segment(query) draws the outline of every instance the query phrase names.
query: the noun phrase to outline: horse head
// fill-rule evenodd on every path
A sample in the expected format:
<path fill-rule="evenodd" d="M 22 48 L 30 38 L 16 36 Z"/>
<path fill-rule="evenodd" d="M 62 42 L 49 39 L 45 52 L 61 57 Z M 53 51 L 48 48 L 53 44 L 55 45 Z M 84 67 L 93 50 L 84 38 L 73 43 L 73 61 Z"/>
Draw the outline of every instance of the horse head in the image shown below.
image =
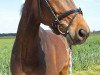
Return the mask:
<path fill-rule="evenodd" d="M 74 0 L 39 0 L 39 13 L 41 18 L 41 22 L 45 24 L 50 26 L 50 27 L 53 31 L 55 33 L 59 35 L 60 34 L 66 37 L 66 38 L 69 42 L 71 44 L 80 44 L 84 42 L 87 38 L 89 36 L 90 30 L 86 22 L 83 17 L 83 13 L 81 9 L 80 8 L 78 9 L 75 5 L 73 1 Z"/>

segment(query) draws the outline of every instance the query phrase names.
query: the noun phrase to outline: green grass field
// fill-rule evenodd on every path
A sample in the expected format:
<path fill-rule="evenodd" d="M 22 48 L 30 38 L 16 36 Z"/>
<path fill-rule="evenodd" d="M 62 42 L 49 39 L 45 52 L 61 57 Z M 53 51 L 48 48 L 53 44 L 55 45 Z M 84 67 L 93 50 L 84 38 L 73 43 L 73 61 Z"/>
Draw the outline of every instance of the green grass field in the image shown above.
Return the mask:
<path fill-rule="evenodd" d="M 91 34 L 91 35 L 84 44 L 75 46 L 73 48 L 73 66 L 74 74 L 72 75 L 100 75 L 100 34 Z"/>
<path fill-rule="evenodd" d="M 10 67 L 9 69 L 10 63 L 9 64 L 10 60 L 11 52 L 14 40 L 15 39 L 11 37 L 7 38 L 9 37 L 3 37 L 5 38 L 0 38 L 0 75 L 9 75 L 10 73 Z"/>
<path fill-rule="evenodd" d="M 73 47 L 73 75 L 100 75 L 100 34 L 92 34 L 87 40 L 84 44 L 80 45 L 77 45 Z M 7 37 L 3 37 L 5 38 L 0 38 L 0 75 L 10 75 L 10 67 L 9 69 L 10 64 L 10 60 L 11 52 L 14 41 L 14 37 L 9 37 L 9 38 Z"/>

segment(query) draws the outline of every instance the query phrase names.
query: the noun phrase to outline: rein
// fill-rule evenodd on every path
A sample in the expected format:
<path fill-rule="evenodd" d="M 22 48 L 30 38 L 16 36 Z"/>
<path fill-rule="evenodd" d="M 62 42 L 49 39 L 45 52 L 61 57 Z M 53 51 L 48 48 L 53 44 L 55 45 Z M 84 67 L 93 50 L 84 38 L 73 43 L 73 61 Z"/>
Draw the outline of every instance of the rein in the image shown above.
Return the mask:
<path fill-rule="evenodd" d="M 66 50 L 69 50 L 69 56 L 70 60 L 69 63 L 70 61 L 69 66 L 69 75 L 72 75 L 72 45 L 70 45 L 68 49 L 66 46 Z M 65 41 L 67 40 L 65 39 L 67 38 L 63 37 Z"/>
<path fill-rule="evenodd" d="M 69 52 L 70 56 L 70 63 L 69 70 L 69 74 L 72 75 L 72 49 L 71 45 L 69 49 L 70 53 Z"/>

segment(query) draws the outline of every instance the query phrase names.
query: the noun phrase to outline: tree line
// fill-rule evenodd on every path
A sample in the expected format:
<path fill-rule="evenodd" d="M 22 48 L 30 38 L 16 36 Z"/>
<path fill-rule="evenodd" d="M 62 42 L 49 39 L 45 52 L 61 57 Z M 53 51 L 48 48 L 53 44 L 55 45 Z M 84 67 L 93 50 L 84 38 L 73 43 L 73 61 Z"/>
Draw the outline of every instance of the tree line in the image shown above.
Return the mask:
<path fill-rule="evenodd" d="M 11 36 L 16 36 L 16 33 L 0 33 L 0 37 L 4 37 Z M 100 34 L 100 31 L 93 31 L 92 33 L 96 34 Z"/>
<path fill-rule="evenodd" d="M 1 37 L 13 36 L 16 36 L 16 33 L 1 33 L 0 36 Z"/>
<path fill-rule="evenodd" d="M 100 31 L 93 31 L 92 33 L 96 34 L 100 34 Z"/>

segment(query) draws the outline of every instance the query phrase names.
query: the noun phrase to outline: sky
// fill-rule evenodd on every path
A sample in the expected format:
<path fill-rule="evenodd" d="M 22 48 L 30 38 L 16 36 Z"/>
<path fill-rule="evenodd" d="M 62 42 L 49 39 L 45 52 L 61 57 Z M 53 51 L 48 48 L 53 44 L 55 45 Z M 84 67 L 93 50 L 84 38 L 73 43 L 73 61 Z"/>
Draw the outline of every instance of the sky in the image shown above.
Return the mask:
<path fill-rule="evenodd" d="M 17 31 L 18 25 L 20 18 L 20 14 L 21 16 L 20 12 L 22 7 L 22 5 L 24 1 L 25 0 L 0 0 L 0 33 L 16 33 Z M 91 31 L 95 31 L 93 30 L 97 31 L 100 30 L 100 24 L 99 26 L 100 18 L 99 20 L 100 16 L 100 0 L 74 0 L 75 3 L 77 7 L 81 7 L 82 11 L 83 11 L 83 15 L 89 26 Z M 48 28 L 43 26 L 43 28 L 47 29 Z"/>

